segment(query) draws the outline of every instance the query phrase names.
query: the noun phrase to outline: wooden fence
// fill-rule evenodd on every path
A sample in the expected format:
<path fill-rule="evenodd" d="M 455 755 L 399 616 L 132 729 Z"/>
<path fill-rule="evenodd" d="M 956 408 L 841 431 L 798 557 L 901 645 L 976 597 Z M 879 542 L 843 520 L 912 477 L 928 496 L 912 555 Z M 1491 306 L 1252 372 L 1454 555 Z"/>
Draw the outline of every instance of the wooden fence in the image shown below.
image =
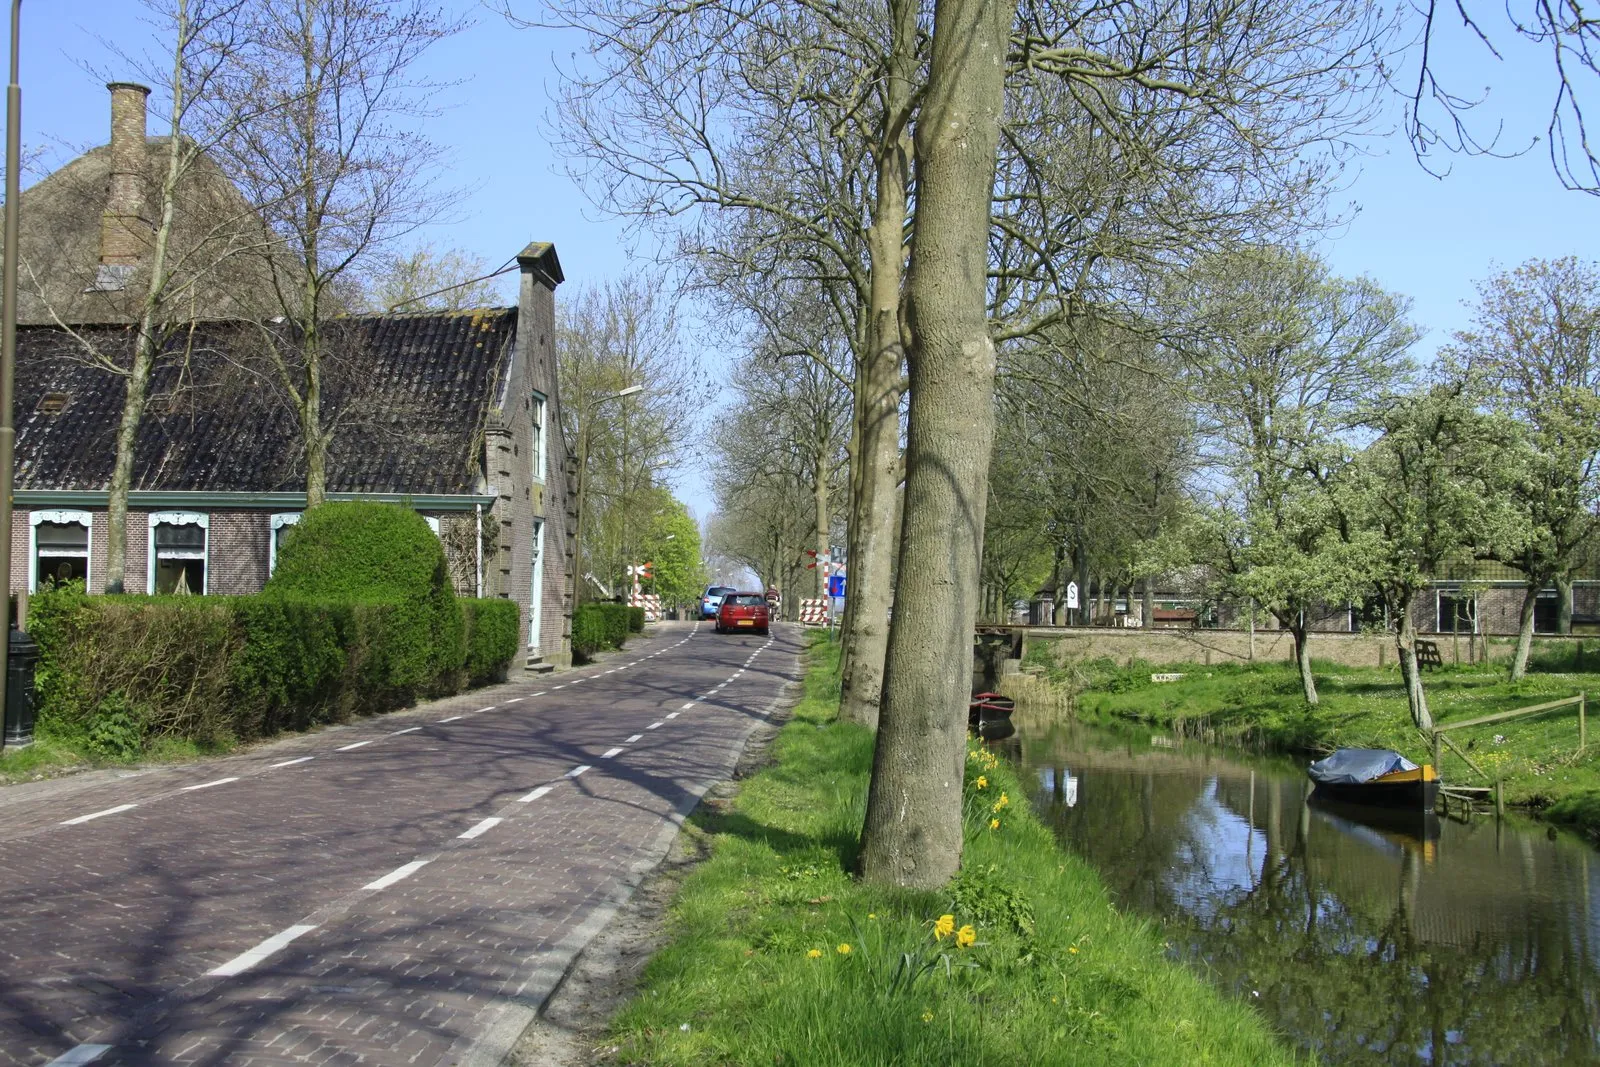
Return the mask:
<path fill-rule="evenodd" d="M 1447 746 L 1485 780 L 1493 782 L 1497 814 L 1503 812 L 1503 786 L 1499 779 L 1489 774 L 1462 749 L 1446 736 L 1447 732 L 1546 713 L 1576 706 L 1579 731 L 1579 754 L 1586 748 L 1586 693 L 1580 692 L 1575 696 L 1545 703 L 1486 715 L 1463 721 L 1435 727 L 1432 734 L 1433 762 L 1436 773 L 1441 766 L 1442 747 Z"/>

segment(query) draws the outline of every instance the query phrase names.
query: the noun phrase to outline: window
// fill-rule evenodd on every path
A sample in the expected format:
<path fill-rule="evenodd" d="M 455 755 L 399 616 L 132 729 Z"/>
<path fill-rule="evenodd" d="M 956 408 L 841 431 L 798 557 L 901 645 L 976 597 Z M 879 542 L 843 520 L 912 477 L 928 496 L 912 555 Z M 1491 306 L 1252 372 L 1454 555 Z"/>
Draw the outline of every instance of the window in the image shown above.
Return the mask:
<path fill-rule="evenodd" d="M 545 456 L 546 448 L 545 439 L 546 397 L 534 392 L 532 406 L 532 441 L 530 461 L 532 466 L 533 481 L 542 483 L 546 477 Z"/>
<path fill-rule="evenodd" d="M 31 538 L 29 589 L 34 591 L 58 582 L 79 581 L 88 584 L 92 520 L 89 513 L 80 511 L 37 511 L 30 514 Z"/>
<path fill-rule="evenodd" d="M 149 587 L 154 594 L 204 594 L 207 590 L 207 558 L 209 517 L 205 514 L 190 512 L 157 512 L 150 515 Z"/>
<path fill-rule="evenodd" d="M 271 524 L 269 546 L 269 576 L 275 571 L 276 561 L 287 534 L 300 520 L 302 512 L 290 512 L 288 513 L 276 513 L 271 516 Z"/>
<path fill-rule="evenodd" d="M 1536 633 L 1555 634 L 1559 629 L 1559 594 L 1555 589 L 1540 590 L 1537 595 L 1534 612 L 1534 628 Z"/>
<path fill-rule="evenodd" d="M 1438 597 L 1437 633 L 1477 633 L 1476 596 L 1463 594 L 1458 590 L 1451 593 L 1440 589 Z"/>

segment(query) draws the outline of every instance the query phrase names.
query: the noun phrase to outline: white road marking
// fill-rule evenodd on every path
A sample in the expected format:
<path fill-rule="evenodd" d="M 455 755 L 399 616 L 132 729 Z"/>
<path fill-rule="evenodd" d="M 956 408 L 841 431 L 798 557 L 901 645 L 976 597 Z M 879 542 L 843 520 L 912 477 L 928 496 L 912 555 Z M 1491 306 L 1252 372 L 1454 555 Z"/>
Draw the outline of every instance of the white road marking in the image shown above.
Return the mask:
<path fill-rule="evenodd" d="M 371 744 L 376 739 L 368 739 L 370 740 L 361 741 L 337 748 L 335 751 L 342 752 L 351 750 Z"/>
<path fill-rule="evenodd" d="M 275 769 L 314 760 L 315 756 L 305 756 L 284 761 L 270 765 L 268 769 Z"/>
<path fill-rule="evenodd" d="M 457 715 L 439 721 L 439 724 L 442 724 L 457 721 L 465 716 Z"/>
<path fill-rule="evenodd" d="M 696 706 L 694 702 L 689 702 L 682 706 L 681 710 L 690 710 Z"/>
<path fill-rule="evenodd" d="M 236 775 L 182 788 L 180 791 L 193 791 L 212 787 L 234 782 L 240 780 Z"/>
<path fill-rule="evenodd" d="M 565 777 L 571 778 L 575 778 L 581 775 L 590 769 L 592 765 L 581 765 L 568 772 Z"/>
<path fill-rule="evenodd" d="M 561 684 L 563 685 L 558 685 L 553 687 L 554 690 L 558 690 L 565 687 L 565 684 Z"/>
<path fill-rule="evenodd" d="M 525 698 L 521 697 L 518 697 L 516 698 L 510 698 L 504 702 L 508 704 L 520 702 Z"/>
<path fill-rule="evenodd" d="M 626 743 L 634 743 L 642 739 L 643 733 L 632 735 L 627 739 Z"/>
<path fill-rule="evenodd" d="M 420 726 L 411 727 L 395 731 L 389 736 L 396 736 L 419 731 L 424 728 Z"/>
<path fill-rule="evenodd" d="M 532 697 L 536 697 L 544 695 L 546 691 L 539 691 L 531 694 Z"/>
<path fill-rule="evenodd" d="M 419 860 L 410 862 L 371 882 L 364 886 L 364 890 L 382 890 L 408 877 L 427 864 L 429 860 Z"/>
<path fill-rule="evenodd" d="M 62 1055 L 50 1061 L 44 1067 L 82 1067 L 93 1062 L 114 1046 L 103 1044 L 80 1044 Z"/>
<path fill-rule="evenodd" d="M 649 725 L 646 729 L 653 730 L 658 728 L 663 724 L 660 720 Z"/>
<path fill-rule="evenodd" d="M 476 710 L 478 712 L 484 712 L 495 709 L 498 705 L 490 705 Z"/>
<path fill-rule="evenodd" d="M 673 719 L 677 718 L 680 712 L 673 712 L 667 714 L 666 719 Z"/>
<path fill-rule="evenodd" d="M 315 925 L 293 925 L 266 939 L 256 946 L 231 960 L 207 972 L 207 976 L 226 977 L 236 976 L 284 948 L 294 940 L 317 928 Z"/>
<path fill-rule="evenodd" d="M 525 795 L 517 798 L 517 802 L 522 803 L 529 803 L 540 798 L 552 791 L 554 787 L 550 785 L 545 785 L 537 788 Z"/>
<path fill-rule="evenodd" d="M 60 825 L 74 825 L 88 822 L 92 820 L 126 811 L 135 808 L 137 804 L 129 803 L 63 821 Z"/>
<path fill-rule="evenodd" d="M 503 821 L 501 817 L 489 817 L 482 820 L 474 826 L 458 836 L 459 839 L 473 839 L 482 835 Z"/>
<path fill-rule="evenodd" d="M 620 747 L 613 747 L 602 754 L 601 759 L 607 759 L 612 758 L 619 754 L 624 750 Z"/>

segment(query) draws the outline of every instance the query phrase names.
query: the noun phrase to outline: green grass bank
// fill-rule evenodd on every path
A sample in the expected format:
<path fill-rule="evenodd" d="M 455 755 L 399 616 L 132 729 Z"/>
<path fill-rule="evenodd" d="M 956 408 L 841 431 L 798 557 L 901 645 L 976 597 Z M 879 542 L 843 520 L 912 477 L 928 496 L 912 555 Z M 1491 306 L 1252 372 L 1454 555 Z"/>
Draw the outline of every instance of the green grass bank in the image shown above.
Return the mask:
<path fill-rule="evenodd" d="M 742 1064 L 859 1067 L 893 1064 L 1276 1064 L 1297 1062 L 1247 1006 L 1231 1001 L 1167 956 L 1154 926 L 1116 911 L 1088 863 L 1063 852 L 1023 799 L 1023 789 L 1007 768 L 976 747 L 967 762 L 965 870 L 946 892 L 912 893 L 865 886 L 852 879 L 872 757 L 872 734 L 838 720 L 837 647 L 820 637 L 812 652 L 803 701 L 773 744 L 771 765 L 747 780 L 731 803 L 702 805 L 685 828 L 710 855 L 685 881 L 668 914 L 670 942 L 648 963 L 638 995 L 614 1018 L 610 1036 L 619 1062 L 667 1065 Z"/>
<path fill-rule="evenodd" d="M 1413 726 L 1398 668 L 1356 668 L 1314 660 L 1319 705 L 1306 704 L 1295 665 L 1281 662 L 1208 666 L 1186 663 L 1116 665 L 1106 660 L 1061 664 L 1050 660 L 1048 647 L 1034 646 L 1025 665 L 1044 667 L 1044 676 L 1058 692 L 1069 692 L 1076 715 L 1089 722 L 1135 721 L 1201 739 L 1292 753 L 1319 754 L 1341 747 L 1393 748 L 1419 763 L 1432 760 L 1431 743 Z M 1580 748 L 1576 711 L 1570 709 L 1450 732 L 1483 774 L 1446 749 L 1440 771 L 1448 782 L 1479 787 L 1503 778 L 1508 802 L 1600 836 L 1600 721 L 1592 722 L 1587 747 Z M 1434 720 L 1441 725 L 1587 693 L 1591 712 L 1600 712 L 1600 673 L 1572 670 L 1573 663 L 1554 656 L 1536 659 L 1524 680 L 1511 684 L 1503 664 L 1425 671 L 1424 682 Z M 1152 673 L 1182 673 L 1181 681 L 1152 682 Z"/>

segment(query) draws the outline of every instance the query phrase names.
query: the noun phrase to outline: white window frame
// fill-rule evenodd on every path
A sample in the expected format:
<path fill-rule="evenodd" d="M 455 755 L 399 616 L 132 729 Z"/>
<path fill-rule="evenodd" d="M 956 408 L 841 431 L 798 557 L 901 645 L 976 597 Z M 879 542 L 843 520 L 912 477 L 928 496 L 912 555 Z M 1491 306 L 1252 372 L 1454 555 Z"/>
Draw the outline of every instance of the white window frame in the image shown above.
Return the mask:
<path fill-rule="evenodd" d="M 201 595 L 208 595 L 210 574 L 209 551 L 209 514 L 201 512 L 176 511 L 150 512 L 148 524 L 147 559 L 147 593 L 155 595 L 157 563 L 155 541 L 155 529 L 162 524 L 179 525 L 197 525 L 206 531 L 205 546 L 199 557 L 177 556 L 172 558 L 201 558 L 203 565 Z"/>
<path fill-rule="evenodd" d="M 533 454 L 530 458 L 532 478 L 535 483 L 542 484 L 546 481 L 547 419 L 549 410 L 546 396 L 536 391 L 532 395 L 532 429 L 533 435 L 532 450 Z"/>
<path fill-rule="evenodd" d="M 544 570 L 545 525 L 542 520 L 534 519 L 533 524 L 533 551 L 529 613 L 529 633 L 528 648 L 532 651 L 540 651 L 540 633 L 542 626 L 542 590 Z"/>
<path fill-rule="evenodd" d="M 40 523 L 81 524 L 87 528 L 85 569 L 86 575 L 85 587 L 92 590 L 93 528 L 93 517 L 90 512 L 78 510 L 44 510 L 30 512 L 29 556 L 28 565 L 28 588 L 30 592 L 37 592 L 37 562 L 38 558 L 37 527 Z"/>
<path fill-rule="evenodd" d="M 284 527 L 297 525 L 304 512 L 289 512 L 273 513 L 270 520 L 269 539 L 269 577 L 274 573 L 276 564 L 276 550 L 278 535 L 278 531 Z"/>

